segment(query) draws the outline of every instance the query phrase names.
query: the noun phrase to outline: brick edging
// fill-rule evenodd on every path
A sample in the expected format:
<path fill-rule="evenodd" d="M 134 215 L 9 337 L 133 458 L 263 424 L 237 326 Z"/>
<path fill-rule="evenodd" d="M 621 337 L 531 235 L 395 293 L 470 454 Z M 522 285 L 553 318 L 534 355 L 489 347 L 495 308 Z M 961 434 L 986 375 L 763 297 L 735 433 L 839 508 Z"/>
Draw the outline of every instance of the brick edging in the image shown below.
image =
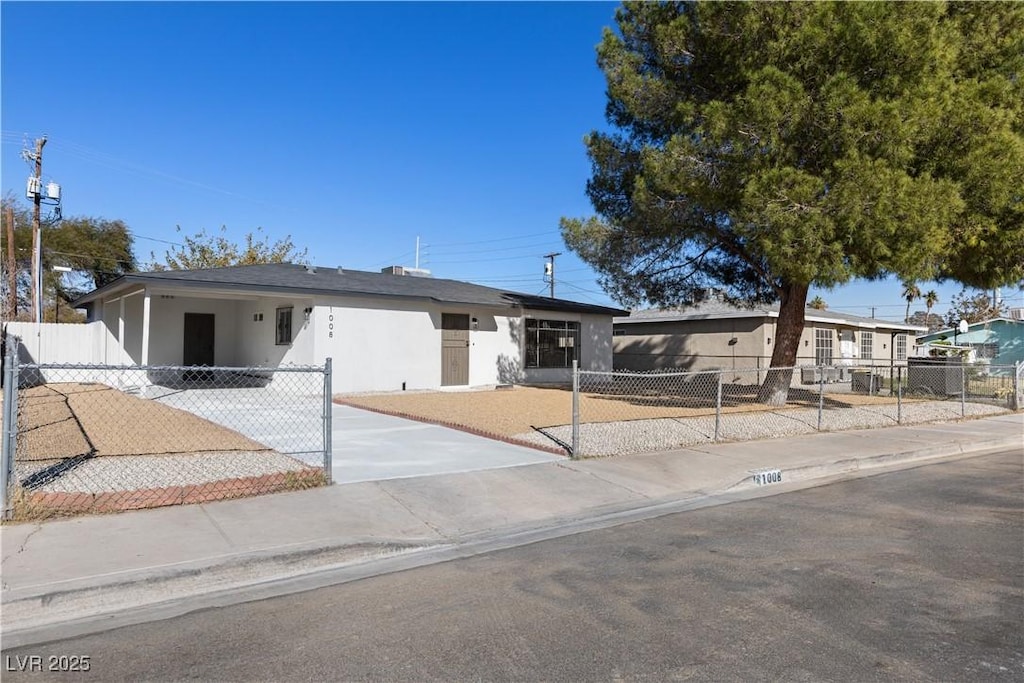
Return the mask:
<path fill-rule="evenodd" d="M 525 447 L 551 454 L 559 455 L 566 458 L 567 454 L 564 449 L 544 446 L 495 433 L 467 426 L 462 424 L 429 418 L 399 411 L 380 408 L 370 407 L 338 398 L 332 398 L 333 403 L 381 414 L 444 427 L 513 445 Z"/>
<path fill-rule="evenodd" d="M 31 519 L 50 514 L 57 515 L 91 513 L 98 514 L 218 501 L 293 490 L 302 490 L 326 484 L 322 468 L 305 468 L 298 470 L 261 475 L 216 480 L 199 484 L 97 493 L 75 492 L 32 492 L 20 501 L 15 501 L 15 509 L 21 512 L 18 518 Z"/>

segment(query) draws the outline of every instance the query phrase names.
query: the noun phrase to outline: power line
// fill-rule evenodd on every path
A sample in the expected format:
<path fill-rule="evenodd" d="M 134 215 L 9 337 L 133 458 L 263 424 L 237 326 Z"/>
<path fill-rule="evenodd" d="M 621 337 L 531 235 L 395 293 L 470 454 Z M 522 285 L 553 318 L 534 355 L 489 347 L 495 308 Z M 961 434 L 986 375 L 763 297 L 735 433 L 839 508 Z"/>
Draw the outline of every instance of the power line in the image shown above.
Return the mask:
<path fill-rule="evenodd" d="M 230 190 L 174 175 L 163 171 L 117 157 L 62 138 L 50 138 L 51 148 L 55 147 L 70 155 L 94 164 L 140 176 L 148 176 L 155 177 L 182 185 L 196 188 L 233 197 L 261 205 L 283 209 L 280 205 L 251 197 Z M 10 137 L 6 132 L 4 137 Z"/>
<path fill-rule="evenodd" d="M 515 260 L 521 260 L 533 257 L 528 254 L 513 256 L 469 260 L 465 259 L 446 261 L 447 260 L 437 261 L 430 260 L 430 265 L 445 265 L 456 264 L 463 265 L 477 263 L 486 263 Z"/>
<path fill-rule="evenodd" d="M 470 255 L 501 252 L 507 252 L 511 250 L 527 250 L 540 251 L 552 247 L 552 242 L 543 242 L 529 245 L 513 246 L 466 251 L 459 251 L 451 252 L 443 251 L 439 255 L 446 257 L 465 255 Z M 436 246 L 427 244 L 426 247 L 433 248 Z M 558 248 L 562 245 L 555 245 Z"/>
<path fill-rule="evenodd" d="M 476 240 L 459 242 L 437 243 L 431 243 L 429 246 L 435 247 L 460 246 L 491 243 L 516 240 L 551 235 L 550 231 L 546 231 L 539 233 L 533 233 L 529 234 L 484 240 Z"/>

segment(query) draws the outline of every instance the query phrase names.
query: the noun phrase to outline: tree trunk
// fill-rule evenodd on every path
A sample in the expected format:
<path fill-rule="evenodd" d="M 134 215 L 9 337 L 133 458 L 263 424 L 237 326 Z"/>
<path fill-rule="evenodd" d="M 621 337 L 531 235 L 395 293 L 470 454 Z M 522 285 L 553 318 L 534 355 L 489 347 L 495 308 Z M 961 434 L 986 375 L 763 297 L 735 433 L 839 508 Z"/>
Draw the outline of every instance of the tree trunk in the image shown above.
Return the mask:
<path fill-rule="evenodd" d="M 773 406 L 782 406 L 786 403 L 805 322 L 805 310 L 809 284 L 786 284 L 783 288 L 770 368 L 759 391 L 759 400 Z"/>

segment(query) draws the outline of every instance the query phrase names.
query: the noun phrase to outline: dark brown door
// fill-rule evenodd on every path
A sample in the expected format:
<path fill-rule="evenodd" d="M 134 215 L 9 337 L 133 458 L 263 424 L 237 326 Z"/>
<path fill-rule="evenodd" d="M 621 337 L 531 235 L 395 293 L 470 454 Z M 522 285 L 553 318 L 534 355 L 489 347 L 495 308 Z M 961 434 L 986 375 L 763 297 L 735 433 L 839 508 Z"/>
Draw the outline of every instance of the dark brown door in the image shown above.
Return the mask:
<path fill-rule="evenodd" d="M 442 386 L 469 385 L 469 348 L 470 344 L 469 329 L 469 314 L 454 314 L 442 313 Z"/>
<path fill-rule="evenodd" d="M 184 313 L 184 322 L 183 364 L 191 366 L 214 366 L 214 342 L 215 316 L 211 314 Z"/>

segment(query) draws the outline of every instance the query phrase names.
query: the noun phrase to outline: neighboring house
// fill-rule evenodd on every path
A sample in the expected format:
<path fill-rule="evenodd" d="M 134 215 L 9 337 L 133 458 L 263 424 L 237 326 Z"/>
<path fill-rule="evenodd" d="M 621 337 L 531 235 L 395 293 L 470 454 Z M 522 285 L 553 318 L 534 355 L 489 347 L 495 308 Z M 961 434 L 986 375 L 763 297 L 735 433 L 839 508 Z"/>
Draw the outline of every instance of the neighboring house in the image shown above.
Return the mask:
<path fill-rule="evenodd" d="M 917 337 L 917 342 L 920 346 L 920 355 L 944 355 L 952 349 L 970 351 L 972 360 L 984 362 L 998 366 L 1002 365 L 1011 366 L 1018 362 L 1024 362 L 1024 320 L 1020 319 L 1002 317 L 969 324 L 965 333 L 961 333 L 951 328 Z"/>
<path fill-rule="evenodd" d="M 629 317 L 615 317 L 613 343 L 615 368 L 631 370 L 682 369 L 690 370 L 765 368 L 769 366 L 775 340 L 778 316 L 778 306 L 744 308 L 711 299 L 697 306 L 682 309 L 634 311 Z M 799 347 L 796 365 L 838 365 L 843 366 L 905 364 L 913 337 L 928 328 L 821 310 L 807 309 L 805 326 Z"/>
<path fill-rule="evenodd" d="M 127 274 L 75 301 L 74 306 L 87 309 L 88 320 L 105 327 L 101 363 L 143 365 L 275 366 L 281 364 L 322 364 L 327 357 L 333 358 L 333 391 L 343 392 L 433 389 L 448 386 L 477 386 L 511 383 L 569 382 L 573 358 L 585 369 L 606 370 L 612 368 L 612 317 L 627 313 L 622 310 L 495 289 L 459 281 L 405 275 L 399 266 L 377 273 L 286 264 L 266 264 L 191 271 L 168 271 Z"/>

